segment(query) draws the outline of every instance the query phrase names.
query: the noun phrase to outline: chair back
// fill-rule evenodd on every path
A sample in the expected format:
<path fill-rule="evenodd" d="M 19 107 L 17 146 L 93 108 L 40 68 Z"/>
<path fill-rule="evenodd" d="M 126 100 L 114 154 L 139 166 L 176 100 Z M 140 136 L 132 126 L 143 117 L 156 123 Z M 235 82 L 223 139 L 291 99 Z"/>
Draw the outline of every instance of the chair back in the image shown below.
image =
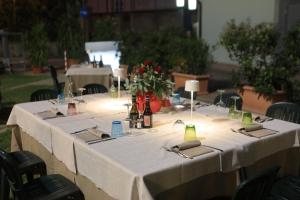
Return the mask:
<path fill-rule="evenodd" d="M 264 171 L 249 179 L 242 182 L 237 188 L 233 196 L 232 200 L 263 200 L 268 199 L 273 184 L 275 180 L 280 167 L 276 166 L 274 166 Z"/>
<path fill-rule="evenodd" d="M 240 95 L 234 92 L 226 92 L 222 94 L 222 100 L 224 103 L 226 107 L 230 107 L 234 105 L 234 100 L 230 97 L 237 96 L 241 98 L 236 101 L 236 103 L 237 109 L 240 110 L 242 109 L 243 101 Z M 217 104 L 220 100 L 220 95 L 217 95 L 214 100 L 214 104 Z"/>
<path fill-rule="evenodd" d="M 84 88 L 86 89 L 83 93 L 83 95 L 88 94 L 103 93 L 104 93 L 108 92 L 107 88 L 104 86 L 100 84 L 87 84 L 89 85 L 85 85 Z"/>
<path fill-rule="evenodd" d="M 189 92 L 185 91 L 185 87 L 180 87 L 176 89 L 175 92 L 176 93 L 180 94 L 180 97 L 187 98 L 187 99 L 191 99 L 191 92 Z M 197 97 L 197 92 L 193 92 L 193 99 L 195 100 Z"/>
<path fill-rule="evenodd" d="M 52 66 L 49 66 L 51 77 L 53 81 L 54 87 L 57 91 L 59 93 L 63 92 L 62 91 L 62 89 L 57 78 L 57 73 L 56 69 Z"/>
<path fill-rule="evenodd" d="M 53 99 L 56 99 L 58 94 L 55 90 L 49 89 L 39 89 L 41 90 L 37 90 L 31 94 L 30 100 L 31 102 L 38 101 Z"/>
<path fill-rule="evenodd" d="M 8 153 L 2 149 L 0 149 L 0 169 L 1 169 L 4 171 L 5 175 L 6 176 L 10 186 L 13 191 L 19 190 L 23 185 L 22 177 L 18 175 L 17 164 L 13 157 Z"/>
<path fill-rule="evenodd" d="M 295 123 L 300 124 L 300 106 L 294 103 L 286 102 L 280 102 L 278 103 L 273 104 L 267 109 L 266 114 L 266 116 L 278 119 Z"/>

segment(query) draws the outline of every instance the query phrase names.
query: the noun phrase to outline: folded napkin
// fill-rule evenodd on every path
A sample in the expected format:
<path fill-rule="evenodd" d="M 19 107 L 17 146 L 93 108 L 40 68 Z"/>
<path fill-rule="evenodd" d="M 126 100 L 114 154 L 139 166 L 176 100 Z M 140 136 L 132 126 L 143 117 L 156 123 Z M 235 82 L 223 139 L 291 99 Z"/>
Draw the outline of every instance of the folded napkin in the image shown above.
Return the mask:
<path fill-rule="evenodd" d="M 192 159 L 193 158 L 197 156 L 199 156 L 208 153 L 212 152 L 214 151 L 210 149 L 205 147 L 201 146 L 201 142 L 198 140 L 192 140 L 194 141 L 190 141 L 179 144 L 172 147 L 171 150 L 174 151 L 174 152 L 184 156 L 184 157 Z"/>
<path fill-rule="evenodd" d="M 259 138 L 274 134 L 276 133 L 276 131 L 264 128 L 263 127 L 261 124 L 255 124 L 239 129 L 239 132 L 249 136 Z"/>
<path fill-rule="evenodd" d="M 60 117 L 64 116 L 63 113 L 59 112 L 59 110 L 55 109 L 49 109 L 51 110 L 47 110 L 42 112 L 38 112 L 37 115 L 43 119 L 45 120 L 46 119 L 50 119 L 58 117 Z"/>
<path fill-rule="evenodd" d="M 87 143 L 95 141 L 107 140 L 106 139 L 110 138 L 110 135 L 107 134 L 102 132 L 102 131 L 95 129 L 91 129 L 93 128 L 89 129 L 88 129 L 84 131 L 77 133 L 76 136 L 82 140 Z"/>

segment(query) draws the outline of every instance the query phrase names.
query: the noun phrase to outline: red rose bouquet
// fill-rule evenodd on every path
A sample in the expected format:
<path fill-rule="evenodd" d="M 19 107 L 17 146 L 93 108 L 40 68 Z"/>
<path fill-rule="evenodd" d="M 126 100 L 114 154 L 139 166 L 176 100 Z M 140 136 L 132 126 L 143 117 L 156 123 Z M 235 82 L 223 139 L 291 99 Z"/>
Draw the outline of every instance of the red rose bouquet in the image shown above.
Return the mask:
<path fill-rule="evenodd" d="M 171 94 L 173 86 L 173 82 L 167 79 L 165 75 L 162 71 L 160 66 L 156 66 L 150 65 L 153 63 L 145 62 L 145 64 L 141 64 L 140 66 L 136 68 L 135 72 L 133 72 L 131 81 L 127 83 L 127 88 L 130 89 L 132 94 L 144 95 L 150 92 L 160 98 L 164 96 L 168 96 Z"/>

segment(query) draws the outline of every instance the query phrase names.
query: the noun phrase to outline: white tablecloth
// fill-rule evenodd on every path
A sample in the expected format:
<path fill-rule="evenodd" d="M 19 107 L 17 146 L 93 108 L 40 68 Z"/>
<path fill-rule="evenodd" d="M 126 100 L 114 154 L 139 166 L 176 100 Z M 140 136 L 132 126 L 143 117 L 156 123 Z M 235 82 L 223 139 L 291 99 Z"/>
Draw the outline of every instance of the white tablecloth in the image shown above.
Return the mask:
<path fill-rule="evenodd" d="M 66 76 L 83 75 L 112 75 L 113 73 L 110 65 L 105 65 L 104 67 L 98 68 L 93 68 L 92 65 L 88 65 L 82 64 L 80 65 L 73 65 L 67 70 L 66 75 Z"/>
<path fill-rule="evenodd" d="M 78 172 L 88 178 L 112 197 L 118 199 L 132 199 L 137 196 L 141 199 L 152 199 L 155 194 L 208 174 L 222 171 L 226 172 L 250 165 L 263 158 L 280 151 L 299 146 L 300 126 L 292 123 L 276 120 L 264 123 L 264 127 L 279 131 L 276 134 L 259 139 L 232 132 L 231 128 L 237 129 L 241 126 L 239 120 L 231 120 L 227 118 L 227 111 L 216 110 L 213 106 L 199 108 L 193 115 L 193 122 L 196 126 L 198 136 L 206 138 L 200 141 L 204 144 L 219 149 L 207 154 L 197 157 L 192 160 L 182 158 L 175 154 L 166 151 L 161 147 L 169 146 L 183 142 L 183 130 L 172 125 L 177 118 L 189 123 L 189 112 L 162 114 L 154 114 L 154 128 L 135 131 L 131 136 L 127 136 L 104 142 L 88 145 L 77 138 L 72 132 L 96 126 L 109 134 L 111 127 L 111 122 L 116 119 L 121 120 L 126 118 L 127 111 L 124 105 L 130 99 L 126 97 L 119 99 L 112 99 L 104 94 L 84 96 L 86 104 L 82 104 L 78 107 L 80 111 L 79 115 L 47 120 L 43 120 L 38 117 L 34 113 L 56 107 L 65 113 L 64 106 L 56 106 L 46 101 L 15 105 L 8 121 L 7 125 L 18 125 L 49 150 L 73 172 Z"/>

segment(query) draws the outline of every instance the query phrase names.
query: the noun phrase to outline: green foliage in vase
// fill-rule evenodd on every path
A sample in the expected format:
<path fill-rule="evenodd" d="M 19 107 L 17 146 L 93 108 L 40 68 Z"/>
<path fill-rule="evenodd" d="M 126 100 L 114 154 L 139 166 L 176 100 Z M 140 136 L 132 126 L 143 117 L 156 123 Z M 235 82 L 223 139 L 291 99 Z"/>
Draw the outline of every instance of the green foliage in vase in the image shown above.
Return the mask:
<path fill-rule="evenodd" d="M 220 43 L 227 51 L 231 59 L 239 63 L 240 67 L 239 71 L 234 75 L 237 85 L 241 86 L 246 84 L 254 86 L 256 91 L 259 93 L 268 95 L 273 94 L 278 90 L 284 88 L 288 85 L 296 71 L 296 63 L 294 57 L 299 57 L 299 55 L 295 54 L 295 50 L 291 50 L 292 37 L 288 34 L 282 41 L 279 33 L 274 25 L 269 23 L 261 23 L 254 26 L 251 25 L 249 20 L 238 24 L 233 20 L 232 20 L 227 23 L 225 28 L 220 37 Z"/>
<path fill-rule="evenodd" d="M 25 34 L 25 46 L 27 50 L 29 55 L 29 59 L 32 66 L 41 67 L 42 67 L 46 65 L 48 61 L 48 37 L 46 32 L 44 23 L 40 22 L 33 26 L 31 30 Z"/>
<path fill-rule="evenodd" d="M 129 83 L 129 80 L 126 81 L 126 88 L 130 90 L 132 94 L 136 95 L 137 94 L 143 95 L 146 93 L 153 93 L 158 97 L 162 98 L 160 97 L 168 96 L 172 93 L 173 85 L 175 84 L 166 78 L 165 74 L 161 71 L 161 67 L 157 65 L 152 65 L 152 62 L 146 61 L 145 62 L 135 69 L 131 76 L 132 78 Z"/>

